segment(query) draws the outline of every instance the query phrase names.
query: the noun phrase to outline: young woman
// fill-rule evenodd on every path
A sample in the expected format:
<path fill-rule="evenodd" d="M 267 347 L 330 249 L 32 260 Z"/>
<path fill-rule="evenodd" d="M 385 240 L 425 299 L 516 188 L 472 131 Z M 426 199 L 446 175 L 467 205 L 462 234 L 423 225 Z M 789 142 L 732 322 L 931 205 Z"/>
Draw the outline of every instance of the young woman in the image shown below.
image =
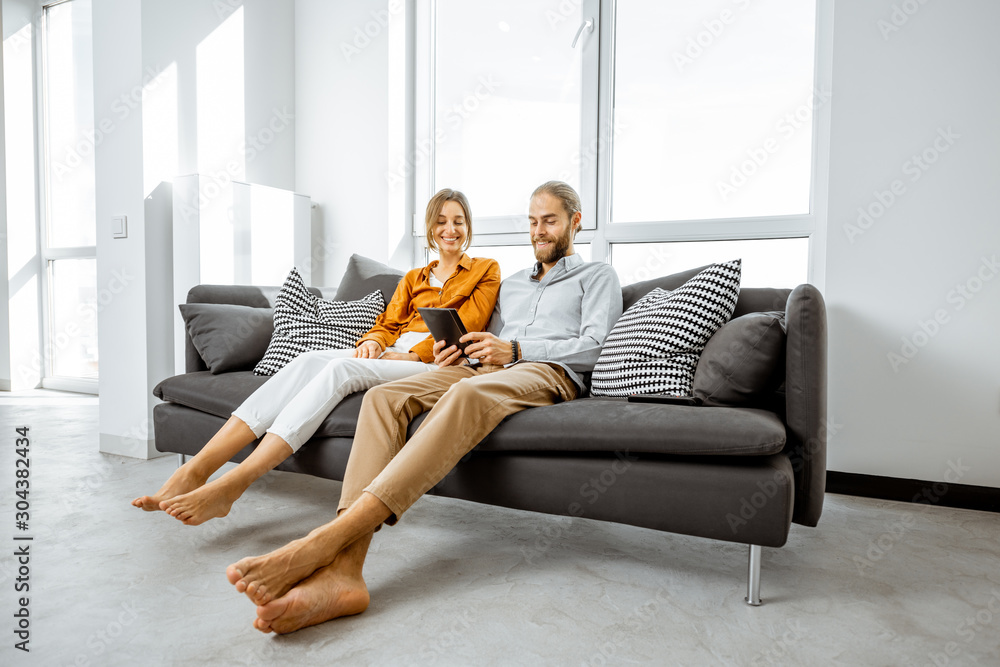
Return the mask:
<path fill-rule="evenodd" d="M 146 511 L 162 510 L 191 526 L 226 514 L 250 484 L 291 455 L 309 439 L 332 409 L 348 394 L 434 369 L 433 339 L 416 308 L 421 307 L 456 307 L 468 331 L 482 331 L 490 319 L 499 291 L 500 271 L 495 259 L 469 258 L 464 252 L 472 242 L 472 223 L 468 201 L 463 193 L 445 188 L 432 197 L 426 208 L 426 241 L 441 257 L 423 268 L 409 271 L 400 282 L 386 310 L 352 350 L 326 350 L 305 353 L 294 359 L 248 398 L 196 456 L 175 471 L 155 495 L 136 498 L 131 504 Z M 263 435 L 262 441 L 245 461 L 207 485 L 208 478 L 241 449 Z"/>

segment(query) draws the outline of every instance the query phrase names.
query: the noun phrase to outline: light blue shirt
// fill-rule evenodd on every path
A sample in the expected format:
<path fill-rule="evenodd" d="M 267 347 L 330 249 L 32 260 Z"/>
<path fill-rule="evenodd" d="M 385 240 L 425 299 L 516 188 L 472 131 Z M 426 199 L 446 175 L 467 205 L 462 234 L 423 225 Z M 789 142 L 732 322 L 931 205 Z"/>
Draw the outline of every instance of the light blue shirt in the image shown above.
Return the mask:
<path fill-rule="evenodd" d="M 585 385 L 578 373 L 592 371 L 598 359 L 604 340 L 622 313 L 622 292 L 616 272 L 610 265 L 599 262 L 585 262 L 577 253 L 562 258 L 538 281 L 541 263 L 504 279 L 501 284 L 497 303 L 487 330 L 502 339 L 518 341 L 521 353 L 521 361 L 537 361 L 554 363 L 564 368 L 583 394 Z"/>

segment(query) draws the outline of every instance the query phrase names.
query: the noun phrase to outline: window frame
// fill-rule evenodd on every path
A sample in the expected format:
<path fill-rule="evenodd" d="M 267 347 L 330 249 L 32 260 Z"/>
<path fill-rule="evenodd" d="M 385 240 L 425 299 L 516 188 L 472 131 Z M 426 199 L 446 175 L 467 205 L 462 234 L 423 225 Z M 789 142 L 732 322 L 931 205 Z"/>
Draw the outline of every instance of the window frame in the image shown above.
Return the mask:
<path fill-rule="evenodd" d="M 632 222 L 612 222 L 613 109 L 616 0 L 583 0 L 583 16 L 588 16 L 588 1 L 597 5 L 595 32 L 588 37 L 598 39 L 597 89 L 593 90 L 594 79 L 584 78 L 584 120 L 596 110 L 598 150 L 592 181 L 593 193 L 583 193 L 585 218 L 593 219 L 579 234 L 578 241 L 591 244 L 593 261 L 611 262 L 614 244 L 651 242 L 809 238 L 809 282 L 822 288 L 825 274 L 825 250 L 830 144 L 830 103 L 818 105 L 813 109 L 809 212 L 804 214 L 754 217 Z M 416 60 L 414 134 L 416 143 L 409 148 L 415 156 L 420 146 L 429 146 L 426 157 L 414 170 L 414 198 L 412 227 L 415 265 L 425 263 L 429 255 L 423 236 L 423 204 L 432 194 L 435 152 L 430 138 L 434 136 L 434 60 L 436 0 L 418 0 L 415 19 L 415 54 Z M 813 69 L 815 90 L 832 91 L 833 0 L 816 0 Z M 476 219 L 475 246 L 530 245 L 527 236 L 527 219 L 525 215 Z"/>
<path fill-rule="evenodd" d="M 59 376 L 53 374 L 54 356 L 53 343 L 56 333 L 52 330 L 54 319 L 52 309 L 54 305 L 52 275 L 54 262 L 65 259 L 97 259 L 96 245 L 70 247 L 49 245 L 50 227 L 50 161 L 48 103 L 47 93 L 49 76 L 47 55 L 48 29 L 48 13 L 52 8 L 69 3 L 74 0 L 58 0 L 42 5 L 37 43 L 36 60 L 39 75 L 36 90 L 37 118 L 38 173 L 37 220 L 39 292 L 40 336 L 39 344 L 41 388 L 98 395 L 99 379 Z"/>

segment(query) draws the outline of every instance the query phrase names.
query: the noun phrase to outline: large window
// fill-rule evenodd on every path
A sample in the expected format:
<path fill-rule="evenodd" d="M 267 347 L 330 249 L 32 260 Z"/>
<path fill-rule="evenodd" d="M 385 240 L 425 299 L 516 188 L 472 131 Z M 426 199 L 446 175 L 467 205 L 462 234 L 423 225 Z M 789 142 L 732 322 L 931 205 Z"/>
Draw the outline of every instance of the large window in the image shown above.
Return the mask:
<path fill-rule="evenodd" d="M 42 293 L 44 334 L 42 383 L 44 387 L 97 392 L 96 380 L 98 371 L 96 281 L 96 215 L 94 149 L 94 115 L 91 24 L 91 0 L 73 0 L 44 6 L 42 23 L 43 191 L 41 253 L 44 264 Z"/>
<path fill-rule="evenodd" d="M 790 0 L 761 3 L 742 1 L 618 0 L 615 15 L 614 66 L 614 156 L 612 172 L 612 222 L 623 222 L 771 216 L 808 213 L 811 164 L 815 5 L 808 0 Z"/>
<path fill-rule="evenodd" d="M 817 167 L 826 156 L 817 154 L 817 112 L 829 101 L 829 83 L 818 74 L 817 55 L 823 47 L 816 10 L 829 0 L 708 0 L 696 3 L 683 0 L 523 0 L 499 3 L 486 0 L 426 0 L 418 3 L 417 63 L 427 63 L 428 75 L 417 74 L 416 107 L 417 137 L 427 140 L 429 158 L 415 176 L 417 207 L 440 187 L 457 187 L 469 195 L 476 224 L 476 253 L 513 256 L 513 246 L 527 246 L 526 199 L 535 186 L 547 179 L 565 180 L 578 189 L 584 204 L 584 230 L 577 239 L 595 260 L 610 261 L 632 282 L 636 271 L 660 270 L 660 275 L 742 255 L 747 284 L 793 285 L 808 280 L 809 239 L 816 228 Z"/>
<path fill-rule="evenodd" d="M 578 26 L 596 23 L 597 0 L 565 2 L 555 15 L 549 3 L 530 0 L 489 1 L 437 0 L 433 4 L 433 75 L 429 82 L 433 90 L 433 113 L 427 133 L 434 147 L 432 190 L 449 187 L 464 191 L 472 202 L 477 228 L 494 233 L 526 230 L 524 217 L 528 194 L 540 183 L 557 177 L 581 190 L 596 177 L 596 165 L 581 159 L 581 146 L 590 144 L 597 132 L 597 108 L 588 103 L 594 92 L 599 52 L 596 33 L 586 30 L 576 37 Z"/>

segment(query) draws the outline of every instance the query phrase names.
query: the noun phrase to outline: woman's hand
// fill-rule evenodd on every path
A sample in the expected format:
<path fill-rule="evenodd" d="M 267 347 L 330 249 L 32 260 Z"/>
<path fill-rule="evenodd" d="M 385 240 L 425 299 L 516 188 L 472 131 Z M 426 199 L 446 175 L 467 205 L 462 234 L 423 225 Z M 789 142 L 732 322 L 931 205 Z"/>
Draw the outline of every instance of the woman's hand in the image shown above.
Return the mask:
<path fill-rule="evenodd" d="M 386 351 L 380 358 L 384 360 L 395 360 L 416 361 L 420 361 L 420 357 L 415 353 L 410 352 L 408 353 L 402 353 L 391 351 Z"/>
<path fill-rule="evenodd" d="M 462 365 L 464 361 L 464 356 L 461 350 L 454 345 L 445 348 L 445 341 L 439 340 L 434 343 L 433 349 L 435 356 L 435 362 L 439 367 L 443 367 L 455 365 Z"/>
<path fill-rule="evenodd" d="M 511 342 L 499 338 L 489 332 L 470 332 L 460 337 L 460 342 L 472 342 L 466 347 L 465 354 L 473 359 L 478 359 L 483 363 L 495 365 L 505 365 L 513 362 L 513 351 Z"/>
<path fill-rule="evenodd" d="M 382 347 L 376 342 L 371 340 L 367 340 L 358 345 L 355 350 L 354 355 L 355 358 L 365 358 L 376 359 L 380 357 L 382 353 Z"/>

